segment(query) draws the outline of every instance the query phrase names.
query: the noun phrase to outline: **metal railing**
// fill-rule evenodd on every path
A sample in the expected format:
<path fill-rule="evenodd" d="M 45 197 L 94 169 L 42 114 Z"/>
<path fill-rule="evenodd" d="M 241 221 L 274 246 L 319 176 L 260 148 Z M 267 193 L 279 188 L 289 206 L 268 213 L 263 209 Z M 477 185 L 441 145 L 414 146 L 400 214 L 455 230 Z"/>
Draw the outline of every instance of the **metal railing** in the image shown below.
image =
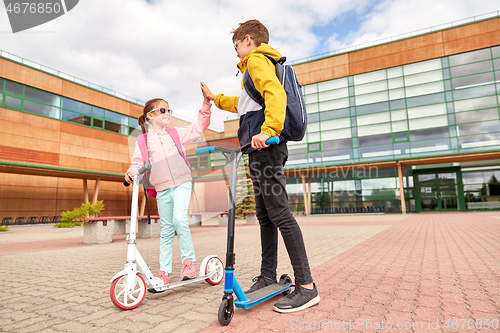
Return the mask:
<path fill-rule="evenodd" d="M 395 41 L 417 36 L 439 31 L 462 25 L 478 21 L 489 19 L 500 16 L 500 10 L 472 17 L 436 26 L 394 36 L 373 41 L 366 43 L 348 47 L 333 51 L 331 51 L 316 55 L 295 60 L 289 62 L 290 65 L 294 65 L 335 55 L 351 52 L 357 50 L 362 49 Z"/>
<path fill-rule="evenodd" d="M 2 220 L 0 224 L 1 226 L 24 225 L 51 224 L 53 224 L 61 222 L 61 216 L 31 216 L 27 218 L 25 217 L 6 217 L 2 218 Z"/>

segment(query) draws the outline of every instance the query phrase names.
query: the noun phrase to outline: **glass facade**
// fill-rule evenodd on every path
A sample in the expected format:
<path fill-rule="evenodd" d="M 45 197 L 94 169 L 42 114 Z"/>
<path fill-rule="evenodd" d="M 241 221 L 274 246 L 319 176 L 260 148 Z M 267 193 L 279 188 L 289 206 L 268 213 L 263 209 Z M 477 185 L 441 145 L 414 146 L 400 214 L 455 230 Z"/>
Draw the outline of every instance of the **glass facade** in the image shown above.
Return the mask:
<path fill-rule="evenodd" d="M 137 126 L 137 119 L 121 114 L 64 97 L 15 82 L 0 78 L 0 107 L 2 107 L 64 121 L 129 136 Z"/>
<path fill-rule="evenodd" d="M 308 129 L 304 141 L 289 143 L 289 159 L 286 168 L 327 166 L 390 160 L 396 160 L 498 150 L 500 146 L 500 129 L 498 92 L 500 88 L 500 46 L 470 52 L 317 83 L 306 85 L 303 88 L 308 116 Z"/>
<path fill-rule="evenodd" d="M 311 182 L 311 213 L 316 214 L 351 213 L 390 212 L 401 212 L 401 204 L 398 197 L 399 185 L 398 173 L 396 168 L 383 169 L 372 167 L 367 167 L 361 170 L 354 170 L 350 167 L 346 170 L 312 175 Z M 292 211 L 304 211 L 303 185 L 301 177 L 288 177 L 287 182 L 287 189 L 289 197 L 289 204 Z M 403 168 L 406 205 L 407 211 L 415 211 L 415 201 L 413 197 L 413 177 L 411 168 Z"/>
<path fill-rule="evenodd" d="M 500 209 L 500 168 L 479 168 L 483 170 L 469 170 L 466 168 L 462 170 L 462 175 L 465 199 L 467 209 Z"/>
<path fill-rule="evenodd" d="M 499 93 L 500 89 L 500 46 L 489 48 L 307 85 L 303 87 L 308 117 L 308 129 L 303 142 L 289 142 L 289 158 L 286 166 L 287 170 L 357 164 L 494 151 L 500 151 Z M 458 167 L 437 171 L 433 169 L 421 171 L 406 166 L 403 170 L 406 211 L 437 211 L 479 209 L 500 209 L 500 171 L 494 169 L 480 172 L 462 170 Z M 401 212 L 399 196 L 399 180 L 396 168 L 374 170 L 370 173 L 360 171 L 313 174 L 311 181 L 311 213 Z M 287 181 L 290 207 L 294 210 L 304 210 L 303 186 L 301 177 L 290 177 Z"/>

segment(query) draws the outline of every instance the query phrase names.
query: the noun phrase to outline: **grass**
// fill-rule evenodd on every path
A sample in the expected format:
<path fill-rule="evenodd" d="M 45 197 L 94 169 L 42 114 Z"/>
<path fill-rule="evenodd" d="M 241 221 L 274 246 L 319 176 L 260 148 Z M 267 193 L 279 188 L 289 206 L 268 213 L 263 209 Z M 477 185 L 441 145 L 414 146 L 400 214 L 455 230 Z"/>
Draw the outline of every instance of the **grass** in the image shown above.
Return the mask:
<path fill-rule="evenodd" d="M 0 232 L 4 232 L 9 230 L 9 228 L 8 227 L 0 226 Z"/>
<path fill-rule="evenodd" d="M 76 223 L 68 222 L 61 222 L 63 223 L 58 223 L 54 225 L 54 227 L 59 228 L 73 228 L 75 226 L 82 226 L 83 224 L 83 222 L 74 222 Z"/>

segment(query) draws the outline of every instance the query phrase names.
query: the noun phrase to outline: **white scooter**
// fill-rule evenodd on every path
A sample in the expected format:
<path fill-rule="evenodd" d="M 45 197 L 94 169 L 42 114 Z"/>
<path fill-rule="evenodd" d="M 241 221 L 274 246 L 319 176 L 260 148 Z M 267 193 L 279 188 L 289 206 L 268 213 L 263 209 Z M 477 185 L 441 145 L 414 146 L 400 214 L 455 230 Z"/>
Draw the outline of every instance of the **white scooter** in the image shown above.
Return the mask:
<path fill-rule="evenodd" d="M 130 228 L 129 236 L 127 234 L 127 260 L 123 270 L 116 274 L 111 280 L 110 296 L 114 305 L 123 310 L 128 310 L 136 308 L 144 299 L 146 292 L 146 284 L 149 286 L 148 291 L 155 293 L 162 292 L 177 287 L 204 280 L 211 285 L 217 285 L 224 279 L 224 267 L 222 261 L 215 255 L 210 255 L 204 258 L 200 266 L 199 276 L 195 278 L 172 283 L 165 285 L 161 279 L 153 275 L 149 268 L 137 249 L 136 244 L 136 234 L 140 177 L 139 176 L 151 168 L 150 163 L 146 163 L 133 177 L 133 189 Z M 124 185 L 129 185 L 125 180 Z"/>

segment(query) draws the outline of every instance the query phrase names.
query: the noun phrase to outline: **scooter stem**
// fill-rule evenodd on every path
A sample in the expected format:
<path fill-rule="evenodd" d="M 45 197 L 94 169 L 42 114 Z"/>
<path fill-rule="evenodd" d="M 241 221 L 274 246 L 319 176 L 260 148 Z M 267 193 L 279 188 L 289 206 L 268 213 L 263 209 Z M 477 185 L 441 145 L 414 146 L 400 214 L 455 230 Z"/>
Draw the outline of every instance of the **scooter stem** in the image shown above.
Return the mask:
<path fill-rule="evenodd" d="M 128 237 L 127 258 L 127 263 L 131 263 L 136 261 L 136 237 L 137 221 L 138 207 L 137 202 L 138 204 L 139 186 L 139 175 L 135 174 L 133 180 L 132 206 L 131 210 L 130 229 Z"/>
<path fill-rule="evenodd" d="M 234 239 L 235 217 L 236 195 L 237 171 L 238 164 L 237 157 L 239 153 L 235 151 L 231 151 L 230 156 L 230 166 L 229 195 L 228 218 L 228 238 L 226 256 L 226 270 L 234 270 L 235 259 L 234 252 Z"/>

